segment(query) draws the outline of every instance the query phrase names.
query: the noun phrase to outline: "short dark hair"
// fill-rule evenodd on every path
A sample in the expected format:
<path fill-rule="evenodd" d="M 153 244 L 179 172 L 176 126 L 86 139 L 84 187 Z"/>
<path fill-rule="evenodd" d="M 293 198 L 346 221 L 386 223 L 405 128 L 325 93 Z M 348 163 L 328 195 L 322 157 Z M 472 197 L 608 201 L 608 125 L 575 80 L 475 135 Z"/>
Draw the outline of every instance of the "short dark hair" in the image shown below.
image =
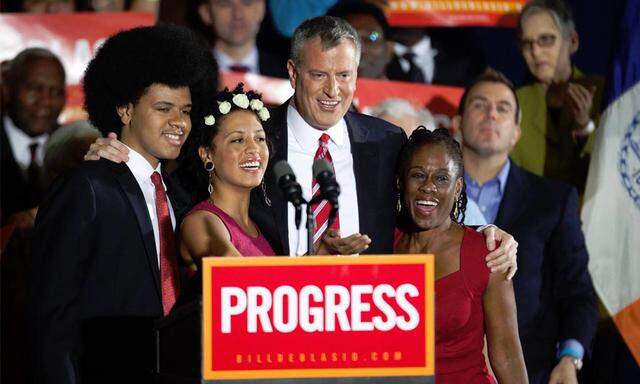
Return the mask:
<path fill-rule="evenodd" d="M 14 91 L 24 79 L 27 73 L 30 63 L 34 61 L 43 59 L 50 60 L 59 67 L 63 75 L 63 80 L 65 77 L 65 72 L 62 64 L 59 58 L 53 53 L 47 49 L 43 48 L 27 48 L 16 55 L 9 63 L 6 75 L 7 84 L 10 94 Z"/>
<path fill-rule="evenodd" d="M 454 139 L 448 129 L 444 128 L 438 128 L 432 131 L 423 126 L 419 126 L 411 135 L 400 151 L 396 173 L 400 197 L 402 200 L 405 189 L 404 182 L 406 172 L 413 157 L 416 151 L 426 145 L 435 144 L 442 145 L 453 160 L 458 170 L 457 178 L 462 178 L 463 182 L 462 190 L 458 198 L 454 203 L 450 216 L 453 221 L 459 223 L 464 223 L 467 202 L 466 187 L 464 180 L 464 166 L 462 150 L 459 143 Z M 415 225 L 409 216 L 403 203 L 398 218 L 398 226 L 404 231 L 415 231 Z"/>
<path fill-rule="evenodd" d="M 375 4 L 360 0 L 351 0 L 340 2 L 330 10 L 327 14 L 331 16 L 339 17 L 345 19 L 350 16 L 361 15 L 368 15 L 373 17 L 379 23 L 382 28 L 385 38 L 388 38 L 389 34 L 389 24 L 383 10 Z"/>
<path fill-rule="evenodd" d="M 515 120 L 519 125 L 521 118 L 521 112 L 519 102 L 514 84 L 502 73 L 494 69 L 489 67 L 468 86 L 465 89 L 460 101 L 457 114 L 463 116 L 466 106 L 466 102 L 468 95 L 474 87 L 480 83 L 486 82 L 502 84 L 509 88 L 514 97 L 516 105 L 515 106 Z"/>
<path fill-rule="evenodd" d="M 121 121 L 116 112 L 116 107 L 137 103 L 151 85 L 160 84 L 173 88 L 184 87 L 190 88 L 193 107 L 191 113 L 192 119 L 201 118 L 205 104 L 213 99 L 218 84 L 218 72 L 217 65 L 208 47 L 192 32 L 185 28 L 171 25 L 158 25 L 147 27 L 140 27 L 118 33 L 110 37 L 98 51 L 87 67 L 84 79 L 85 107 L 93 124 L 104 134 L 115 131 L 119 136 L 122 126 Z"/>
<path fill-rule="evenodd" d="M 297 66 L 300 62 L 303 48 L 306 43 L 316 37 L 320 38 L 323 50 L 327 50 L 337 46 L 345 39 L 349 40 L 354 44 L 356 52 L 356 63 L 360 62 L 361 44 L 359 36 L 357 32 L 346 20 L 332 16 L 320 16 L 305 21 L 295 29 L 292 40 L 290 57 Z"/>
<path fill-rule="evenodd" d="M 556 25 L 565 37 L 575 31 L 575 24 L 571 7 L 564 0 L 533 0 L 528 2 L 522 10 L 519 16 L 516 32 L 518 37 L 522 36 L 522 23 L 530 16 L 542 12 L 548 12 Z"/>

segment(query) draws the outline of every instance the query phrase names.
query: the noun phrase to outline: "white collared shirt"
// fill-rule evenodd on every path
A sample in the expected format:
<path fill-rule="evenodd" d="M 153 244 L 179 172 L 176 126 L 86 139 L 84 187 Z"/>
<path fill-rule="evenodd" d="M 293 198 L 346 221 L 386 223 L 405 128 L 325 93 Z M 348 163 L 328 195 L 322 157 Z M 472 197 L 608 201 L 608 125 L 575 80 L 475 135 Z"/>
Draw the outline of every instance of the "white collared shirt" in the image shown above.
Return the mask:
<path fill-rule="evenodd" d="M 430 36 L 426 35 L 412 47 L 408 47 L 399 43 L 394 43 L 394 52 L 398 57 L 401 68 L 404 72 L 408 72 L 410 68 L 410 63 L 402 56 L 405 54 L 410 52 L 415 54 L 414 62 L 422 71 L 425 78 L 426 82 L 431 83 L 433 82 L 435 67 L 435 62 L 434 58 L 437 54 L 438 50 L 431 48 Z"/>
<path fill-rule="evenodd" d="M 236 65 L 244 66 L 248 68 L 248 72 L 251 73 L 260 74 L 259 61 L 258 50 L 255 46 L 252 51 L 240 61 L 237 61 L 233 59 L 225 53 L 218 49 L 214 48 L 213 50 L 213 54 L 216 60 L 220 70 L 229 71 L 231 66 Z"/>
<path fill-rule="evenodd" d="M 3 120 L 8 142 L 16 162 L 24 173 L 28 168 L 31 162 L 31 152 L 29 146 L 34 143 L 38 144 L 36 151 L 36 162 L 42 167 L 45 151 L 45 145 L 49 138 L 49 134 L 44 134 L 34 137 L 28 135 L 17 127 L 9 117 L 5 115 Z"/>
<path fill-rule="evenodd" d="M 319 145 L 319 140 L 323 133 L 327 133 L 330 137 L 328 145 L 336 174 L 336 178 L 341 190 L 339 198 L 339 216 L 341 237 L 345 237 L 359 232 L 359 214 L 353 160 L 346 121 L 342 119 L 334 126 L 324 131 L 314 128 L 305 121 L 293 105 L 292 100 L 287 109 L 288 161 L 294 172 L 297 180 L 302 187 L 303 197 L 308 201 L 312 196 L 312 168 L 314 157 Z M 290 256 L 301 255 L 307 252 L 306 214 L 303 212 L 300 232 L 295 226 L 295 211 L 292 204 L 288 204 L 288 227 Z"/>
<path fill-rule="evenodd" d="M 159 227 L 156 206 L 156 198 L 155 187 L 151 179 L 151 175 L 156 171 L 162 175 L 160 162 L 154 170 L 148 161 L 141 155 L 129 147 L 129 159 L 126 164 L 132 173 L 142 191 L 153 229 L 158 263 L 160 266 L 160 250 Z M 172 226 L 175 230 L 175 216 L 171 202 L 167 194 L 167 199 L 169 207 L 169 211 L 172 223 Z M 163 179 L 163 185 L 166 193 L 166 185 Z"/>

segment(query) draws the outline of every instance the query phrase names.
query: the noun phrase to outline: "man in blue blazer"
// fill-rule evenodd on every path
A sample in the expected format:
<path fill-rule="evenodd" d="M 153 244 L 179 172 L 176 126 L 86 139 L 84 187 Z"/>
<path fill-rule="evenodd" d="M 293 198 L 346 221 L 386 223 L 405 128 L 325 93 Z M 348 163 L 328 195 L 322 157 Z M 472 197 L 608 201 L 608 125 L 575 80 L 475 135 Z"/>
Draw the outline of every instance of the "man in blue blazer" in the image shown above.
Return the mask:
<path fill-rule="evenodd" d="M 508 155 L 520 136 L 520 110 L 513 85 L 502 74 L 489 70 L 475 81 L 463 94 L 454 126 L 462 135 L 465 172 L 466 193 L 469 199 L 477 203 L 487 222 L 494 223 L 515 236 L 519 244 L 518 259 L 519 271 L 514 280 L 520 338 L 531 383 L 577 383 L 577 371 L 581 368 L 583 355 L 589 350 L 596 329 L 597 317 L 596 297 L 588 270 L 588 255 L 578 213 L 579 203 L 576 190 L 563 182 L 542 178 L 520 168 L 510 161 Z"/>

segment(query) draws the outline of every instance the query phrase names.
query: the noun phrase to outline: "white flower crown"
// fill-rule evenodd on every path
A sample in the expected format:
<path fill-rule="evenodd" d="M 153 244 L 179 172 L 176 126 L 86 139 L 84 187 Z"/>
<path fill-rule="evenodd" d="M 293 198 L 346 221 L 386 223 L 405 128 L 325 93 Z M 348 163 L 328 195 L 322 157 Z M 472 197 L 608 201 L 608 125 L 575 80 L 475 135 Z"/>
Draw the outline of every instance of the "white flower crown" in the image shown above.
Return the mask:
<path fill-rule="evenodd" d="M 267 121 L 270 117 L 269 112 L 260 99 L 254 99 L 250 101 L 246 94 L 241 93 L 239 94 L 234 94 L 232 100 L 233 104 L 243 109 L 250 109 L 256 112 L 261 121 Z M 227 100 L 222 102 L 218 102 L 218 109 L 221 114 L 225 115 L 230 112 L 232 105 Z M 209 115 L 204 118 L 205 125 L 210 126 L 214 125 L 216 120 L 213 115 Z"/>

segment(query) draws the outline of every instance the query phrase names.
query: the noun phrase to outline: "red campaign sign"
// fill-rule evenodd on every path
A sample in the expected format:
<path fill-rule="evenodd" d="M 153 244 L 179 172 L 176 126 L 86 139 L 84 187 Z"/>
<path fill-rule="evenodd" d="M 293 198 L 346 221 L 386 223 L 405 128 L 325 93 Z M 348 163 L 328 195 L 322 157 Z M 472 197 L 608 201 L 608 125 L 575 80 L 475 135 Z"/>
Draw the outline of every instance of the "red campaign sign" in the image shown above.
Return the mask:
<path fill-rule="evenodd" d="M 527 0 L 502 0 L 498 1 L 476 0 L 390 0 L 386 12 L 390 25 L 395 26 L 418 27 L 428 26 L 433 27 L 473 26 L 502 27 L 516 27 L 518 15 L 525 4 Z"/>
<path fill-rule="evenodd" d="M 204 310 L 204 377 L 208 379 L 264 379 L 350 377 L 394 377 L 396 384 L 399 377 L 428 377 L 433 375 L 434 359 L 433 296 L 433 261 L 430 255 L 408 256 L 341 258 L 337 257 L 210 259 L 205 261 L 203 294 Z"/>

